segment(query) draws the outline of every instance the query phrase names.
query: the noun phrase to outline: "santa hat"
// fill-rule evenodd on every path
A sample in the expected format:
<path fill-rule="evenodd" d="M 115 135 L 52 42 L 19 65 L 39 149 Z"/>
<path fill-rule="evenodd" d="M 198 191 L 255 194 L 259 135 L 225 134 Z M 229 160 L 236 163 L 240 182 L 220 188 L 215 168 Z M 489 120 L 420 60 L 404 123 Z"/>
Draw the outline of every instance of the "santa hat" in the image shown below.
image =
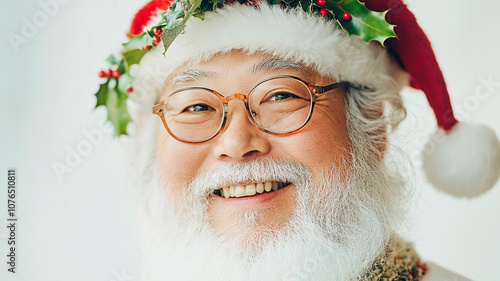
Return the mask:
<path fill-rule="evenodd" d="M 338 81 L 349 81 L 379 91 L 399 93 L 404 86 L 410 86 L 423 91 L 436 117 L 438 138 L 431 138 L 433 150 L 424 152 L 424 167 L 428 180 L 437 188 L 454 196 L 475 197 L 487 191 L 497 182 L 500 172 L 500 143 L 493 131 L 488 127 L 458 122 L 454 116 L 445 82 L 429 41 L 412 14 L 401 0 L 359 0 L 365 3 L 368 10 L 381 12 L 389 10 L 386 15 L 386 21 L 394 25 L 397 38 L 391 38 L 385 41 L 385 48 L 376 43 L 367 43 L 354 36 L 349 36 L 335 21 L 326 21 L 319 15 L 306 14 L 300 10 L 285 10 L 276 5 L 263 5 L 259 8 L 243 5 L 229 5 L 214 12 L 206 13 L 203 19 L 191 18 L 183 34 L 179 35 L 163 56 L 163 48 L 156 48 L 144 56 L 135 74 L 136 78 L 134 88 L 141 89 L 144 94 L 138 95 L 146 113 L 156 101 L 167 76 L 183 64 L 201 62 L 217 54 L 240 50 L 251 53 L 260 52 L 299 62 Z M 144 29 L 159 10 L 166 10 L 171 3 L 164 0 L 152 0 L 138 12 L 132 23 L 129 34 L 138 34 Z"/>

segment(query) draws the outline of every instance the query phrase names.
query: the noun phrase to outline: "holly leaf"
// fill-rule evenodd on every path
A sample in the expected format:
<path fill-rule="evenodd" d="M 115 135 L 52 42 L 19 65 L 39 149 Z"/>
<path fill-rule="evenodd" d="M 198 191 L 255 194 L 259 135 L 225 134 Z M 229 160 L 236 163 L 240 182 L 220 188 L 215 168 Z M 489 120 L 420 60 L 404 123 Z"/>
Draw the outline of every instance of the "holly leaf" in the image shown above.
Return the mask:
<path fill-rule="evenodd" d="M 204 0 L 192 0 L 192 5 L 187 12 L 183 20 L 184 23 L 192 16 L 201 5 L 203 1 Z"/>
<path fill-rule="evenodd" d="M 115 54 L 111 54 L 107 59 L 107 62 L 111 65 L 117 65 L 119 63 L 120 59 L 119 55 Z"/>
<path fill-rule="evenodd" d="M 104 105 L 105 107 L 108 96 L 109 90 L 109 78 L 105 83 L 100 85 L 99 89 L 95 95 L 97 99 L 95 108 L 97 108 L 99 106 Z"/>
<path fill-rule="evenodd" d="M 126 72 L 122 74 L 118 79 L 116 88 L 120 94 L 124 95 L 125 99 L 126 98 L 128 97 L 127 90 L 130 86 L 131 87 L 134 80 L 134 77 L 132 76 L 127 72 Z"/>
<path fill-rule="evenodd" d="M 193 16 L 201 19 L 202 21 L 204 16 L 204 15 L 206 11 L 213 9 L 211 6 L 215 4 L 208 1 L 202 1 L 199 7 L 199 11 L 193 14 Z"/>
<path fill-rule="evenodd" d="M 131 85 L 127 82 L 131 82 L 131 75 L 125 74 L 120 77 L 124 86 L 117 87 L 118 91 L 114 88 L 110 88 L 109 85 L 110 79 L 103 84 L 101 84 L 98 91 L 95 95 L 97 99 L 95 107 L 103 106 L 106 108 L 108 115 L 107 119 L 111 122 L 115 130 L 114 132 L 115 136 L 126 134 L 126 128 L 131 119 L 126 105 L 126 101 L 128 97 L 124 90 L 120 89 L 125 87 L 125 85 Z"/>
<path fill-rule="evenodd" d="M 126 129 L 128 124 L 132 121 L 128 112 L 127 105 L 126 106 L 127 95 L 110 87 L 108 97 L 106 102 L 106 106 L 108 113 L 108 119 L 112 124 L 115 130 L 114 131 L 115 136 L 125 135 L 127 134 Z"/>
<path fill-rule="evenodd" d="M 300 5 L 302 8 L 304 12 L 311 12 L 311 9 L 312 5 L 310 1 L 306 0 L 303 0 L 299 1 Z"/>
<path fill-rule="evenodd" d="M 163 43 L 165 52 L 173 42 L 176 38 L 183 30 L 184 26 L 182 23 L 182 19 L 184 18 L 185 12 L 184 8 L 180 1 L 181 0 L 177 0 L 172 3 L 169 9 L 164 13 L 163 18 L 166 24 L 160 37 Z"/>
<path fill-rule="evenodd" d="M 385 40 L 392 37 L 396 37 L 394 30 L 395 26 L 388 23 L 385 19 L 386 12 L 377 12 L 371 11 L 366 8 L 364 3 L 362 3 L 357 0 L 343 0 L 339 2 L 331 2 L 327 0 L 327 8 L 332 10 L 336 17 L 336 19 L 345 30 L 351 35 L 356 35 L 367 42 L 374 40 L 379 41 L 383 46 Z M 352 18 L 348 20 L 344 20 L 342 16 L 345 12 L 349 13 Z"/>
<path fill-rule="evenodd" d="M 165 51 L 169 48 L 178 35 L 182 33 L 187 22 L 192 15 L 197 14 L 202 17 L 199 11 L 196 10 L 201 6 L 202 0 L 192 0 L 191 4 L 187 6 L 183 6 L 181 2 L 183 0 L 177 0 L 171 4 L 170 8 L 166 12 L 163 17 L 166 21 L 166 25 L 160 37 L 163 43 Z"/>
<path fill-rule="evenodd" d="M 131 49 L 133 50 L 128 50 L 122 53 L 123 59 L 123 60 L 126 64 L 129 67 L 134 64 L 138 64 L 142 58 L 147 52 L 147 50 L 141 49 Z"/>
<path fill-rule="evenodd" d="M 127 71 L 127 66 L 124 60 L 122 59 L 121 59 L 118 65 L 118 71 L 119 69 L 120 73 L 123 73 Z"/>
<path fill-rule="evenodd" d="M 137 35 L 130 35 L 129 41 L 126 41 L 128 42 L 122 44 L 126 52 L 134 49 L 143 49 L 147 45 L 151 45 L 152 43 L 152 39 L 147 32 L 143 32 Z"/>
<path fill-rule="evenodd" d="M 168 29 L 164 29 L 163 33 L 160 36 L 164 46 L 165 52 L 170 46 L 179 34 L 181 34 L 183 30 L 183 25 L 179 24 L 176 25 Z"/>
<path fill-rule="evenodd" d="M 170 7 L 165 13 L 163 17 L 165 20 L 166 24 L 165 29 L 169 29 L 178 25 L 181 24 L 182 20 L 183 19 L 185 15 L 185 11 L 183 6 L 180 0 L 176 0 L 176 1 L 172 3 Z"/>

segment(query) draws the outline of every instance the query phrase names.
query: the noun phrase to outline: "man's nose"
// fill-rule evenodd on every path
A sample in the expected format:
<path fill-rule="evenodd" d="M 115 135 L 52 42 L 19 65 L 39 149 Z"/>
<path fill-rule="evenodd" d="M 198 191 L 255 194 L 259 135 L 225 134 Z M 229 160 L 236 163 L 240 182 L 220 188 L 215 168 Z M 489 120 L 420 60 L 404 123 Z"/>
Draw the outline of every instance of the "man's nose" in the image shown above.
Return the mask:
<path fill-rule="evenodd" d="M 235 100 L 230 102 L 228 116 L 224 130 L 216 139 L 216 145 L 214 151 L 216 157 L 221 160 L 233 160 L 240 161 L 262 156 L 269 153 L 271 147 L 268 138 L 268 134 L 261 131 L 249 120 L 248 114 L 244 104 L 242 101 Z"/>

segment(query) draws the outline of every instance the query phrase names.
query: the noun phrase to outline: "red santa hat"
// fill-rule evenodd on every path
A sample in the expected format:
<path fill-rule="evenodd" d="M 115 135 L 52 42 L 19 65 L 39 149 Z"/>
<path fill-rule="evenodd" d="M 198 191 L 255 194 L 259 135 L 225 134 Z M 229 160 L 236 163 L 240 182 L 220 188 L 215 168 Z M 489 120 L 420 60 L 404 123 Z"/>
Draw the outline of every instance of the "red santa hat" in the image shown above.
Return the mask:
<path fill-rule="evenodd" d="M 250 6 L 230 5 L 214 12 L 206 13 L 203 20 L 194 17 L 186 26 L 185 32 L 176 39 L 163 56 L 163 48 L 156 47 L 143 58 L 135 75 L 138 81 L 150 81 L 142 85 L 143 92 L 160 92 L 166 77 L 183 64 L 200 62 L 217 54 L 240 50 L 252 53 L 261 52 L 300 62 L 324 75 L 340 80 L 346 80 L 380 91 L 399 93 L 403 86 L 410 86 L 424 92 L 436 118 L 438 132 L 442 138 L 430 138 L 435 149 L 424 153 L 424 167 L 428 180 L 438 189 L 458 197 L 473 197 L 482 194 L 495 185 L 500 173 L 500 143 L 493 131 L 488 127 L 458 122 L 454 116 L 445 82 L 428 38 L 419 26 L 414 16 L 401 0 L 361 0 L 370 11 L 387 11 L 386 21 L 394 25 L 397 38 L 391 38 L 385 41 L 385 48 L 374 42 L 367 43 L 356 37 L 347 35 L 335 21 L 326 21 L 319 15 L 306 14 L 299 10 L 285 10 L 276 5 L 271 6 L 263 5 L 258 9 Z M 134 17 L 129 34 L 138 34 L 146 27 L 159 10 L 166 10 L 171 2 L 163 0 L 153 0 L 141 9 Z M 146 112 L 150 110 L 159 95 L 140 95 Z M 141 88 L 137 81 L 133 88 Z"/>

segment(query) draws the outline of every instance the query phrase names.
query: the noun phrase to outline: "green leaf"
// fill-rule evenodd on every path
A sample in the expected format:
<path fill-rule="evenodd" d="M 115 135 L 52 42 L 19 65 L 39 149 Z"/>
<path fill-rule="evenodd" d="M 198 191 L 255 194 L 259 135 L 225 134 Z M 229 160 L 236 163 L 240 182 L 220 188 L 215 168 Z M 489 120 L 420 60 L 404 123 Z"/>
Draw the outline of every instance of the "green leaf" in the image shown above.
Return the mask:
<path fill-rule="evenodd" d="M 127 95 L 119 92 L 112 88 L 108 90 L 109 92 L 108 98 L 106 102 L 106 107 L 108 111 L 108 119 L 113 125 L 115 130 L 114 132 L 115 136 L 119 136 L 123 134 L 125 135 L 127 134 L 126 129 L 128 124 L 132 121 L 128 112 L 127 106 L 126 105 Z"/>
<path fill-rule="evenodd" d="M 128 50 L 124 52 L 123 51 L 122 57 L 123 55 L 123 59 L 127 66 L 129 67 L 134 64 L 138 64 L 142 58 L 147 52 L 147 50 L 141 49 L 131 49 L 133 50 Z"/>
<path fill-rule="evenodd" d="M 311 2 L 306 0 L 303 0 L 299 2 L 301 6 L 303 11 L 306 12 L 311 12 L 311 6 L 312 8 Z"/>
<path fill-rule="evenodd" d="M 96 108 L 100 106 L 104 106 L 107 110 L 108 115 L 107 119 L 111 122 L 115 130 L 114 134 L 117 136 L 124 134 L 127 134 L 126 131 L 127 124 L 131 122 L 131 119 L 127 109 L 126 102 L 128 97 L 126 93 L 126 88 L 122 90 L 126 85 L 130 85 L 132 77 L 128 74 L 124 74 L 119 78 L 118 83 L 118 90 L 109 87 L 110 78 L 103 84 L 101 84 L 98 91 L 95 95 L 97 97 Z M 120 86 L 121 83 L 124 86 Z"/>
<path fill-rule="evenodd" d="M 127 90 L 128 88 L 132 86 L 132 82 L 134 81 L 134 77 L 132 77 L 128 72 L 124 72 L 119 78 L 117 82 L 118 83 L 116 87 L 116 88 L 119 92 L 125 96 L 125 98 L 128 97 Z"/>
<path fill-rule="evenodd" d="M 362 3 L 357 0 L 343 0 L 339 2 L 327 1 L 327 8 L 332 10 L 341 26 L 351 35 L 356 35 L 367 42 L 374 40 L 378 41 L 383 45 L 385 40 L 391 37 L 396 37 L 394 30 L 394 26 L 386 22 L 385 17 L 387 11 L 383 12 L 378 12 L 370 11 L 366 8 L 364 3 Z M 352 17 L 350 20 L 344 20 L 341 16 L 346 12 L 350 13 Z"/>
<path fill-rule="evenodd" d="M 166 51 L 179 34 L 183 32 L 186 23 L 192 15 L 197 14 L 199 18 L 204 16 L 200 14 L 199 8 L 202 3 L 202 0 L 192 0 L 192 3 L 186 0 L 183 7 L 181 0 L 177 0 L 172 3 L 170 8 L 163 16 L 166 21 L 166 26 L 160 36 L 162 40 L 165 50 Z"/>
<path fill-rule="evenodd" d="M 200 5 L 200 8 L 199 13 L 203 14 L 210 9 L 211 11 L 211 8 L 214 3 L 212 3 L 209 1 L 202 1 Z"/>
<path fill-rule="evenodd" d="M 195 13 L 197 9 L 201 6 L 202 2 L 202 0 L 192 0 L 192 5 L 189 9 L 184 17 L 183 22 L 185 24 L 191 15 Z"/>
<path fill-rule="evenodd" d="M 172 27 L 169 29 L 164 29 L 163 33 L 160 35 L 160 39 L 161 37 L 166 53 L 166 51 L 170 46 L 179 34 L 182 33 L 183 29 L 183 27 L 181 24 L 177 24 L 177 25 Z"/>
<path fill-rule="evenodd" d="M 194 14 L 192 16 L 200 19 L 203 20 L 204 16 L 207 11 L 211 11 L 214 10 L 214 6 L 218 3 L 217 2 L 216 0 L 214 2 L 203 0 L 202 1 L 198 9 L 196 9 Z M 277 0 L 279 1 L 281 0 Z"/>
<path fill-rule="evenodd" d="M 100 85 L 99 89 L 95 95 L 97 99 L 95 108 L 97 108 L 99 106 L 103 105 L 105 106 L 108 98 L 109 88 L 109 78 L 106 82 Z"/>
<path fill-rule="evenodd" d="M 119 55 L 115 54 L 111 54 L 107 59 L 107 61 L 108 61 L 110 65 L 117 65 L 119 62 L 121 58 L 120 59 Z"/>
<path fill-rule="evenodd" d="M 135 49 L 144 49 L 144 46 L 153 44 L 152 43 L 152 39 L 147 32 L 143 32 L 137 35 L 130 35 L 130 37 L 129 41 L 123 44 L 125 51 L 129 51 Z"/>
<path fill-rule="evenodd" d="M 121 59 L 118 65 L 118 70 L 119 68 L 120 73 L 125 73 L 127 70 L 127 66 L 124 60 L 122 59 Z"/>
<path fill-rule="evenodd" d="M 201 19 L 202 21 L 204 17 L 204 13 L 200 12 L 196 13 L 195 13 L 191 16 Z"/>
<path fill-rule="evenodd" d="M 165 29 L 170 29 L 179 25 L 184 17 L 185 13 L 184 7 L 182 5 L 180 1 L 181 0 L 176 0 L 176 1 L 172 3 L 169 9 L 165 13 L 163 17 L 165 19 L 166 23 Z"/>

